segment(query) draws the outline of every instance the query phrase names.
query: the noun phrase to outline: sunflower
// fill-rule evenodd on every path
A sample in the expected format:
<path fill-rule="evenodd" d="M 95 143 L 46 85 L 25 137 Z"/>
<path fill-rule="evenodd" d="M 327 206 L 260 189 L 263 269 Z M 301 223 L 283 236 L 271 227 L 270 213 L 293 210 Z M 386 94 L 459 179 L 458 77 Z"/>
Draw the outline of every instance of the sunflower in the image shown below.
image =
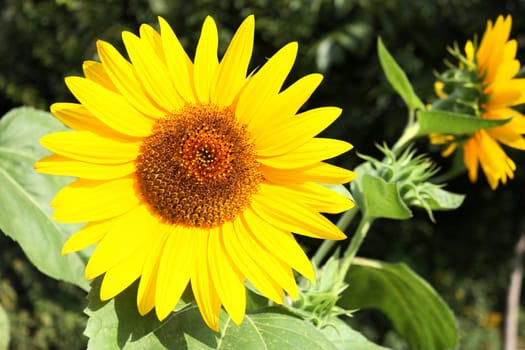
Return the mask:
<path fill-rule="evenodd" d="M 189 284 L 204 321 L 211 329 L 218 330 L 219 313 L 223 307 L 235 323 L 240 324 L 245 314 L 246 302 L 245 279 L 272 301 L 282 304 L 285 292 L 294 299 L 298 294 L 293 269 L 310 280 L 315 276 L 311 264 L 292 233 L 323 239 L 344 239 L 345 235 L 320 213 L 339 213 L 354 206 L 349 199 L 319 184 L 343 184 L 354 178 L 354 172 L 323 162 L 352 149 L 345 141 L 314 137 L 340 116 L 341 110 L 335 107 L 324 107 L 298 112 L 323 79 L 320 74 L 308 74 L 282 91 L 282 86 L 295 61 L 298 46 L 295 42 L 285 45 L 254 73 L 247 76 L 254 40 L 254 16 L 249 16 L 241 24 L 220 61 L 218 57 L 218 30 L 211 16 L 205 19 L 193 62 L 188 56 L 168 23 L 159 17 L 160 32 L 145 24 L 140 27 L 140 37 L 125 31 L 122 36 L 129 59 L 124 58 L 109 42 L 97 41 L 97 50 L 101 62 L 87 61 L 83 64 L 84 77 L 66 77 L 66 84 L 79 103 L 55 103 L 50 112 L 74 131 L 52 133 L 41 138 L 41 144 L 54 153 L 35 164 L 38 172 L 79 177 L 61 190 L 52 202 L 54 220 L 67 223 L 86 222 L 85 226 L 69 238 L 63 247 L 62 254 L 78 251 L 97 243 L 86 267 L 85 275 L 88 280 L 104 275 L 99 296 L 103 301 L 113 298 L 138 279 L 137 306 L 141 316 L 154 309 L 160 321 L 169 315 Z"/>
<path fill-rule="evenodd" d="M 459 69 L 464 72 L 455 75 L 456 79 L 460 77 L 473 76 L 472 80 L 467 82 L 462 86 L 472 90 L 473 86 L 479 90 L 479 94 L 472 109 L 473 114 L 482 118 L 497 119 L 513 118 L 508 122 L 498 127 L 477 131 L 464 140 L 456 142 L 455 138 L 449 135 L 431 135 L 431 142 L 438 144 L 448 143 L 448 147 L 443 152 L 444 157 L 450 154 L 461 144 L 464 158 L 464 163 L 468 171 L 469 179 L 473 182 L 477 181 L 479 164 L 484 172 L 489 184 L 492 189 L 496 189 L 499 183 L 505 184 L 507 180 L 513 178 L 516 167 L 514 162 L 508 156 L 499 144 L 503 144 L 516 149 L 525 150 L 525 140 L 522 135 L 525 131 L 525 116 L 511 107 L 525 102 L 525 79 L 514 78 L 520 69 L 520 63 L 516 58 L 517 44 L 516 40 L 509 40 L 512 21 L 511 16 L 504 17 L 500 15 L 494 24 L 489 20 L 485 31 L 479 46 L 474 45 L 469 39 L 465 46 L 465 55 Z M 435 85 L 439 98 L 447 98 L 448 94 L 442 91 L 446 88 L 447 83 L 439 82 Z M 473 96 L 469 93 L 462 96 L 460 103 L 465 105 L 465 96 Z"/>

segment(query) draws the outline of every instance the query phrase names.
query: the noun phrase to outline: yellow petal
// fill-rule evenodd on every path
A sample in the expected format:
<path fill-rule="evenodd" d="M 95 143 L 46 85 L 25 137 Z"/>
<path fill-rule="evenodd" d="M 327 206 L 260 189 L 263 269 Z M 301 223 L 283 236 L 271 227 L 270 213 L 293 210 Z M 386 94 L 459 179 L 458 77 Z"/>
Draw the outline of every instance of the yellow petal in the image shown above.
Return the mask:
<path fill-rule="evenodd" d="M 257 260 L 260 266 L 264 266 L 271 274 L 272 279 L 286 291 L 290 295 L 292 299 L 296 299 L 298 294 L 298 289 L 289 264 L 275 257 L 272 253 L 267 251 L 253 236 L 253 234 L 250 230 L 251 228 L 247 222 L 243 220 L 236 220 L 234 224 L 237 240 L 243 247 L 245 251 L 250 252 L 251 256 Z"/>
<path fill-rule="evenodd" d="M 196 254 L 191 281 L 191 286 L 195 300 L 202 316 L 208 327 L 216 331 L 219 331 L 219 316 L 221 305 L 218 295 L 215 289 L 208 265 L 208 250 L 209 230 L 204 229 L 196 232 L 194 237 L 196 250 Z"/>
<path fill-rule="evenodd" d="M 89 223 L 84 226 L 78 231 L 68 238 L 68 239 L 64 244 L 62 248 L 62 255 L 67 254 L 73 252 L 79 251 L 99 242 L 113 226 L 116 220 L 110 219 L 108 220 L 98 221 Z"/>
<path fill-rule="evenodd" d="M 520 66 L 520 62 L 517 60 L 515 58 L 517 50 L 517 40 L 511 40 L 506 43 L 504 49 L 504 55 L 503 62 L 499 66 L 496 74 L 494 78 L 494 82 L 502 81 L 506 81 L 510 80 L 519 72 Z"/>
<path fill-rule="evenodd" d="M 313 138 L 293 151 L 279 156 L 265 158 L 261 157 L 256 158 L 258 162 L 269 167 L 287 169 L 307 167 L 326 159 L 334 157 L 346 152 L 352 148 L 351 144 L 347 142 L 333 139 Z"/>
<path fill-rule="evenodd" d="M 259 265 L 256 257 L 252 256 L 251 252 L 245 250 L 244 246 L 238 241 L 238 236 L 246 234 L 244 226 L 240 222 L 234 225 L 234 222 L 225 222 L 221 228 L 221 236 L 223 245 L 226 249 L 228 255 L 234 263 L 255 288 L 269 299 L 279 304 L 283 303 L 283 292 L 281 286 L 272 278 L 267 269 Z M 241 230 L 239 234 L 234 231 Z"/>
<path fill-rule="evenodd" d="M 496 141 L 484 130 L 479 130 L 474 136 L 480 149 L 479 154 L 479 158 L 481 166 L 493 190 L 497 187 L 498 180 L 505 184 L 508 178 L 512 179 L 514 176 L 514 171 L 516 167 L 514 163 L 505 153 Z"/>
<path fill-rule="evenodd" d="M 144 43 L 148 46 L 152 48 L 153 52 L 155 52 L 165 66 L 166 60 L 165 62 L 165 57 L 163 49 L 162 40 L 160 35 L 154 28 L 147 24 L 142 24 L 140 27 L 140 37 Z"/>
<path fill-rule="evenodd" d="M 468 175 L 471 182 L 476 182 L 478 174 L 478 154 L 477 149 L 476 142 L 473 137 L 469 139 L 469 140 L 465 142 L 463 147 L 464 157 L 464 162 L 466 167 L 468 171 Z"/>
<path fill-rule="evenodd" d="M 87 279 L 92 279 L 106 272 L 127 258 L 136 254 L 136 250 L 142 247 L 146 248 L 151 240 L 157 235 L 155 231 L 157 219 L 151 215 L 148 209 L 144 206 L 137 206 L 125 214 L 115 219 L 115 223 L 100 242 L 94 251 L 86 267 L 85 274 Z"/>
<path fill-rule="evenodd" d="M 40 139 L 40 143 L 49 150 L 56 153 L 79 161 L 90 162 L 98 164 L 120 164 L 134 161 L 138 156 L 141 143 L 137 142 L 121 142 L 111 139 L 99 136 L 87 131 L 77 131 L 75 132 L 59 132 L 46 135 Z"/>
<path fill-rule="evenodd" d="M 211 85 L 214 87 L 211 91 L 211 102 L 221 107 L 230 106 L 246 80 L 246 75 L 253 48 L 254 34 L 254 29 L 255 23 L 253 15 L 249 15 L 242 23 L 233 37 L 218 68 L 215 83 Z"/>
<path fill-rule="evenodd" d="M 96 221 L 115 217 L 125 213 L 137 206 L 140 200 L 134 190 L 135 180 L 130 177 L 123 178 L 111 181 L 100 181 L 80 179 L 61 189 L 55 197 L 51 204 L 55 211 L 52 216 L 56 221 L 70 223 Z"/>
<path fill-rule="evenodd" d="M 150 240 L 145 240 L 144 243 L 129 256 L 121 261 L 106 272 L 103 279 L 100 291 L 100 298 L 102 301 L 111 299 L 128 287 L 136 280 L 139 278 L 143 267 L 146 253 L 150 250 L 149 246 Z"/>
<path fill-rule="evenodd" d="M 266 250 L 270 252 L 276 257 L 293 268 L 307 278 L 313 280 L 315 274 L 310 261 L 291 233 L 276 228 L 259 217 L 249 209 L 243 212 L 242 217 L 244 222 L 250 228 L 249 230 L 257 240 Z"/>
<path fill-rule="evenodd" d="M 168 237 L 168 233 L 172 231 L 171 225 L 163 225 L 159 224 L 158 231 L 158 238 L 146 258 L 143 268 L 137 294 L 137 302 L 138 310 L 141 315 L 144 315 L 151 311 L 155 305 L 155 299 L 157 279 L 158 270 L 163 250 Z"/>
<path fill-rule="evenodd" d="M 200 102 L 205 103 L 210 102 L 210 94 L 217 70 L 219 64 L 217 55 L 218 45 L 218 34 L 216 25 L 213 19 L 209 15 L 204 21 L 199 41 L 196 49 L 194 63 L 194 84 L 197 96 Z"/>
<path fill-rule="evenodd" d="M 195 235 L 201 232 L 197 229 L 187 228 L 180 226 L 174 226 L 168 237 L 161 256 L 157 275 L 157 281 L 155 293 L 155 297 L 156 313 L 159 320 L 163 320 L 169 315 L 176 305 L 189 282 L 191 274 L 194 268 L 196 254 Z"/>
<path fill-rule="evenodd" d="M 457 148 L 457 144 L 456 142 L 452 142 L 441 152 L 441 156 L 443 157 L 447 157 L 451 155 Z"/>
<path fill-rule="evenodd" d="M 501 109 L 492 109 L 483 114 L 483 117 L 497 119 L 502 119 L 513 118 L 509 122 L 502 126 L 503 127 L 508 128 L 520 134 L 525 134 L 525 116 L 516 110 L 509 108 L 503 108 Z"/>
<path fill-rule="evenodd" d="M 118 90 L 107 73 L 104 67 L 100 62 L 92 61 L 84 61 L 82 66 L 85 77 L 90 80 L 100 85 L 101 85 L 110 90 L 117 92 Z"/>
<path fill-rule="evenodd" d="M 491 20 L 487 20 L 487 24 L 486 29 L 483 36 L 478 48 L 476 55 L 478 65 L 486 66 L 487 59 L 488 53 L 490 53 L 493 43 L 493 29 L 492 31 L 493 26 Z"/>
<path fill-rule="evenodd" d="M 293 120 L 295 115 L 300 108 L 308 99 L 321 82 L 323 78 L 321 74 L 310 74 L 300 79 L 285 90 L 272 98 L 270 95 L 262 113 L 256 113 L 251 120 L 251 129 L 257 138 L 263 137 L 269 133 L 273 133 L 273 130 L 281 128 L 283 123 L 289 122 Z"/>
<path fill-rule="evenodd" d="M 170 78 L 167 68 L 163 63 L 154 49 L 145 42 L 130 32 L 123 32 L 122 37 L 137 76 L 154 103 L 165 111 L 172 112 L 183 107 L 185 103 L 175 89 Z"/>
<path fill-rule="evenodd" d="M 325 213 L 339 213 L 350 209 L 355 206 L 352 201 L 346 197 L 334 191 L 315 183 L 310 182 L 299 185 L 294 185 L 282 186 L 281 190 L 292 196 L 296 197 L 296 201 L 310 206 L 317 211 Z"/>
<path fill-rule="evenodd" d="M 245 312 L 246 306 L 246 292 L 244 284 L 244 277 L 240 271 L 231 260 L 228 256 L 221 240 L 219 229 L 212 229 L 210 233 L 208 245 L 208 266 L 212 280 L 218 295 L 224 307 L 234 322 L 238 325 L 242 322 Z"/>
<path fill-rule="evenodd" d="M 122 95 L 127 101 L 131 105 L 138 111 L 151 118 L 157 119 L 163 117 L 168 111 L 151 102 L 145 88 L 137 78 L 131 64 L 109 43 L 99 40 L 97 43 L 97 51 L 106 69 L 109 76 Z"/>
<path fill-rule="evenodd" d="M 518 133 L 511 128 L 507 127 L 505 124 L 504 126 L 492 128 L 486 130 L 489 135 L 498 141 L 508 146 L 516 149 L 525 150 L 525 139 Z"/>
<path fill-rule="evenodd" d="M 106 272 L 103 280 L 100 292 L 101 300 L 107 300 L 117 295 L 130 285 L 141 275 L 149 257 L 152 251 L 158 252 L 157 247 L 160 242 L 165 242 L 165 235 L 162 229 L 162 224 L 159 223 L 156 228 L 155 225 L 146 228 L 149 229 L 147 238 L 142 240 L 142 242 L 134 252 Z"/>
<path fill-rule="evenodd" d="M 133 138 L 118 132 L 103 123 L 91 113 L 90 113 L 85 106 L 75 103 L 53 103 L 50 108 L 51 113 L 64 124 L 73 129 L 80 131 L 89 131 L 103 137 L 111 138 L 128 142 L 133 142 L 137 138 Z"/>
<path fill-rule="evenodd" d="M 252 196 L 252 201 L 251 206 L 254 212 L 264 220 L 270 223 L 280 229 L 316 238 L 337 240 L 347 238 L 336 226 L 323 216 L 311 208 L 301 203 L 296 202 L 294 197 L 285 192 L 280 190 L 282 186 L 277 186 L 266 184 L 261 184 L 258 193 Z"/>
<path fill-rule="evenodd" d="M 282 115 L 295 115 L 300 108 L 305 104 L 323 80 L 323 75 L 318 73 L 312 73 L 301 78 L 277 95 L 276 104 L 280 106 L 279 110 Z"/>
<path fill-rule="evenodd" d="M 193 64 L 173 31 L 167 22 L 163 18 L 159 17 L 159 21 L 161 32 L 162 45 L 171 79 L 180 96 L 188 103 L 193 103 L 196 101 L 193 86 Z"/>
<path fill-rule="evenodd" d="M 513 79 L 509 81 L 494 82 L 485 92 L 491 95 L 488 102 L 485 107 L 490 110 L 493 109 L 503 108 L 520 104 L 525 102 L 525 98 L 522 92 L 525 88 L 525 79 Z"/>
<path fill-rule="evenodd" d="M 341 109 L 334 107 L 323 107 L 310 110 L 300 114 L 275 128 L 259 134 L 261 135 L 255 139 L 256 144 L 257 154 L 262 157 L 269 157 L 281 155 L 289 152 L 304 144 L 331 124 L 341 114 Z"/>
<path fill-rule="evenodd" d="M 50 155 L 35 163 L 35 170 L 41 173 L 76 177 L 95 180 L 110 180 L 115 179 L 129 175 L 135 172 L 135 164 L 132 162 L 120 164 L 108 165 L 95 164 L 72 160 L 66 157 L 59 155 Z"/>
<path fill-rule="evenodd" d="M 513 88 L 520 91 L 520 96 L 513 102 L 511 106 L 521 105 L 521 104 L 525 103 L 525 81 L 524 77 L 519 79 L 512 79 L 512 80 L 508 82 L 508 85 Z"/>
<path fill-rule="evenodd" d="M 434 91 L 437 96 L 441 99 L 445 99 L 448 95 L 443 91 L 445 85 L 444 83 L 440 81 L 436 81 L 434 84 Z"/>
<path fill-rule="evenodd" d="M 510 34 L 511 24 L 511 17 L 507 16 L 504 20 L 503 16 L 498 16 L 493 28 L 489 24 L 483 37 L 477 53 L 477 58 L 481 73 L 484 77 L 484 82 L 489 83 L 493 82 L 497 72 L 498 68 L 501 64 L 504 57 L 504 48 Z"/>
<path fill-rule="evenodd" d="M 236 114 L 241 124 L 246 124 L 250 132 L 254 130 L 253 123 L 260 123 L 261 118 L 267 120 L 268 116 L 267 111 L 268 102 L 278 94 L 284 82 L 292 67 L 296 57 L 298 47 L 297 43 L 293 42 L 288 44 L 282 48 L 267 61 L 254 75 L 250 77 L 239 98 L 236 109 Z"/>
<path fill-rule="evenodd" d="M 468 40 L 465 45 L 465 48 L 464 48 L 467 60 L 471 62 L 475 61 L 474 60 L 474 46 L 471 40 Z M 439 97 L 439 94 L 438 95 Z"/>
<path fill-rule="evenodd" d="M 295 184 L 307 182 L 315 182 L 329 184 L 336 184 L 347 183 L 356 177 L 356 173 L 346 169 L 322 162 L 320 162 L 311 166 L 299 169 L 278 169 L 262 165 L 258 168 L 268 180 L 273 183 L 286 185 L 287 184 Z"/>
<path fill-rule="evenodd" d="M 117 131 L 126 135 L 137 137 L 141 137 L 148 136 L 151 132 L 153 121 L 147 118 L 131 106 L 128 103 L 122 96 L 99 85 L 87 79 L 78 77 L 67 77 L 66 82 L 67 86 L 75 96 L 88 110 L 105 124 Z"/>

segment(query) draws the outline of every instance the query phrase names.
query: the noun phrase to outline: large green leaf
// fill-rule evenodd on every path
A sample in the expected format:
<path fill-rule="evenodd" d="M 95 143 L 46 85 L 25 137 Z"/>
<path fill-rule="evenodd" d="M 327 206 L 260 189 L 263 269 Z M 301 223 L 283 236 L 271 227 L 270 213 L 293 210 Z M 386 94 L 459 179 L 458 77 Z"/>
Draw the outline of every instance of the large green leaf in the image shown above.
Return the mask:
<path fill-rule="evenodd" d="M 324 334 L 308 322 L 284 313 L 283 308 L 266 309 L 258 313 L 247 314 L 241 326 L 236 326 L 223 311 L 220 321 L 221 329 L 219 333 L 214 332 L 205 325 L 196 306 L 186 306 L 180 310 L 176 311 L 163 322 L 157 321 L 154 311 L 142 318 L 138 313 L 136 305 L 137 282 L 110 302 L 101 302 L 98 297 L 100 280 L 96 280 L 88 296 L 89 304 L 86 313 L 90 316 L 85 333 L 89 338 L 88 349 L 186 349 L 190 350 L 201 349 L 269 349 L 292 350 L 300 349 L 325 350 L 338 350 Z"/>
<path fill-rule="evenodd" d="M 9 320 L 7 314 L 1 304 L 0 305 L 0 350 L 5 350 L 9 349 L 10 335 L 10 329 Z"/>
<path fill-rule="evenodd" d="M 355 258 L 346 279 L 349 286 L 342 295 L 339 304 L 344 307 L 351 309 L 358 308 L 362 309 L 371 308 L 378 309 L 388 316 L 396 330 L 407 340 L 412 350 L 441 350 L 453 348 L 457 345 L 458 338 L 456 322 L 450 309 L 429 284 L 403 263 L 393 264 L 359 258 Z"/>
<path fill-rule="evenodd" d="M 396 92 L 400 95 L 410 110 L 420 109 L 424 109 L 425 107 L 423 103 L 415 93 L 412 86 L 405 73 L 385 47 L 380 37 L 378 38 L 377 45 L 378 55 L 382 68 L 387 79 Z"/>
<path fill-rule="evenodd" d="M 360 333 L 350 327 L 342 320 L 338 318 L 333 318 L 330 322 L 330 324 L 322 329 L 323 334 L 336 346 L 338 350 L 388 350 L 388 348 L 383 347 L 371 342 Z"/>
<path fill-rule="evenodd" d="M 89 285 L 83 276 L 84 263 L 78 254 L 72 254 L 62 257 L 60 253 L 62 245 L 71 231 L 77 229 L 77 225 L 59 225 L 50 219 L 51 210 L 49 203 L 58 190 L 72 180 L 61 177 L 44 175 L 36 173 L 33 168 L 34 163 L 48 153 L 37 141 L 44 134 L 66 129 L 63 125 L 48 113 L 30 108 L 18 108 L 7 113 L 0 121 L 0 209 L 0 229 L 14 240 L 18 242 L 31 262 L 42 272 L 51 277 L 74 283 L 87 291 Z"/>
<path fill-rule="evenodd" d="M 418 135 L 426 135 L 431 133 L 448 134 L 457 134 L 455 135 L 470 134 L 479 130 L 500 126 L 510 121 L 513 118 L 501 119 L 491 119 L 481 118 L 470 115 L 446 111 L 432 110 L 420 110 L 417 114 L 417 118 L 419 126 Z"/>
<path fill-rule="evenodd" d="M 364 173 L 351 183 L 353 193 L 365 217 L 373 218 L 407 219 L 411 217 L 412 213 L 401 197 L 396 183 L 388 183 L 381 178 L 373 175 Z M 365 167 L 360 167 L 360 169 L 365 169 Z"/>

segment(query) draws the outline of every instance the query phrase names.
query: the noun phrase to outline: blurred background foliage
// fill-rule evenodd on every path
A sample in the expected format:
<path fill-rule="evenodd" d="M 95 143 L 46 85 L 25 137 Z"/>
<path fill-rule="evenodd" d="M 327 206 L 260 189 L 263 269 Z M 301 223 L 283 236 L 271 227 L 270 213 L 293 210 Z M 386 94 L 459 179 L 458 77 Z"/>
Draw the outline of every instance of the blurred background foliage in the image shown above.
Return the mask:
<path fill-rule="evenodd" d="M 376 53 L 376 39 L 379 34 L 390 51 L 407 73 L 419 95 L 428 103 L 433 99 L 433 71 L 444 69 L 443 59 L 447 58 L 446 47 L 457 41 L 461 45 L 475 33 L 482 35 L 487 19 L 494 19 L 500 14 L 513 14 L 512 38 L 518 38 L 518 54 L 522 63 L 525 59 L 525 1 L 443 0 L 197 0 L 123 0 L 1 0 L 0 5 L 0 115 L 18 105 L 28 105 L 47 110 L 52 101 L 73 101 L 62 80 L 65 75 L 81 75 L 82 60 L 97 59 L 95 45 L 97 39 L 107 40 L 122 49 L 120 34 L 124 29 L 137 33 L 140 22 L 155 25 L 160 14 L 171 24 L 189 53 L 193 53 L 204 17 L 212 14 L 219 26 L 222 53 L 235 29 L 248 14 L 256 15 L 256 39 L 251 68 L 256 68 L 286 42 L 298 41 L 301 47 L 289 83 L 310 72 L 323 72 L 326 79 L 306 107 L 336 105 L 344 108 L 343 116 L 324 133 L 329 136 L 349 140 L 358 152 L 379 156 L 373 143 L 392 142 L 399 136 L 406 120 L 406 108 L 388 85 L 380 69 Z M 424 212 L 418 212 L 413 220 L 405 222 L 379 221 L 370 232 L 360 255 L 392 261 L 404 261 L 430 282 L 452 307 L 459 320 L 463 349 L 497 349 L 501 348 L 506 292 L 513 261 L 513 247 L 521 231 L 525 229 L 525 154 L 508 151 L 518 166 L 515 180 L 495 191 L 491 191 L 483 178 L 476 184 L 470 184 L 464 175 L 449 182 L 449 190 L 468 194 L 465 203 L 458 211 L 436 214 L 437 224 L 430 223 Z M 81 335 L 86 317 L 81 313 L 86 304 L 83 291 L 47 278 L 34 269 L 14 242 L 0 234 L 0 302 L 10 318 L 11 349 L 84 349 L 86 340 Z M 363 311 L 356 314 L 355 326 L 380 343 L 402 350 L 406 346 L 390 328 L 387 319 L 374 312 Z M 446 170 L 450 161 L 440 159 L 435 150 L 424 141 L 417 143 L 421 152 L 428 152 Z M 352 168 L 360 162 L 353 152 L 337 160 L 339 164 Z M 522 305 L 521 342 L 525 338 Z"/>

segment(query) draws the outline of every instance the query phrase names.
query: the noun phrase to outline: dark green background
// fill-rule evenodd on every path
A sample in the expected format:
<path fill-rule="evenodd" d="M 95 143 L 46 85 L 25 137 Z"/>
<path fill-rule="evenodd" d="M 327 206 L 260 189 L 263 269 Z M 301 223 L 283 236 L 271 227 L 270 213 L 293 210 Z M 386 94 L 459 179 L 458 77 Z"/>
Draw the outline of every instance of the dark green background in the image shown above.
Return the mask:
<path fill-rule="evenodd" d="M 297 62 L 290 76 L 289 83 L 310 72 L 323 72 L 326 79 L 305 108 L 335 104 L 344 108 L 343 116 L 326 131 L 325 135 L 350 141 L 358 152 L 380 156 L 373 144 L 386 141 L 392 144 L 404 126 L 406 111 L 400 98 L 395 95 L 383 77 L 375 51 L 376 37 L 381 35 L 386 45 L 407 73 L 419 95 L 428 103 L 433 99 L 433 71 L 444 69 L 446 46 L 458 41 L 461 45 L 475 33 L 482 34 L 486 19 L 509 13 L 513 15 L 512 36 L 518 39 L 521 62 L 525 60 L 525 1 L 445 0 L 257 0 L 209 1 L 129 0 L 125 1 L 49 0 L 1 0 L 0 5 L 0 116 L 14 106 L 31 105 L 46 110 L 51 102 L 73 100 L 62 81 L 64 76 L 81 74 L 82 60 L 96 59 L 95 41 L 102 38 L 121 48 L 120 34 L 123 29 L 137 33 L 140 22 L 157 25 L 157 16 L 161 15 L 168 20 L 192 56 L 204 17 L 209 14 L 216 19 L 220 32 L 222 53 L 235 29 L 247 15 L 254 13 L 256 17 L 255 48 L 251 68 L 255 68 L 287 42 L 298 41 L 300 46 Z M 415 220 L 405 222 L 379 221 L 372 229 L 360 253 L 364 256 L 407 263 L 436 287 L 453 308 L 460 321 L 463 349 L 498 349 L 501 339 L 502 323 L 495 322 L 504 311 L 506 290 L 513 259 L 513 246 L 525 224 L 524 214 L 525 154 L 511 151 L 518 168 L 515 180 L 495 191 L 491 191 L 483 178 L 476 184 L 470 184 L 464 175 L 450 182 L 448 189 L 468 194 L 465 203 L 458 211 L 436 214 L 437 224 L 430 223 L 423 211 L 416 212 Z M 42 276 L 30 265 L 16 244 L 0 235 L 0 301 L 11 319 L 12 349 L 85 348 L 85 338 L 80 342 L 85 320 L 82 313 L 85 303 L 83 292 Z M 377 341 L 401 349 L 404 345 L 389 328 L 387 320 L 376 313 L 362 312 L 355 317 L 356 325 Z M 430 152 L 445 170 L 450 165 L 423 141 L 417 143 L 421 152 Z M 352 169 L 360 162 L 353 151 L 335 161 Z"/>

